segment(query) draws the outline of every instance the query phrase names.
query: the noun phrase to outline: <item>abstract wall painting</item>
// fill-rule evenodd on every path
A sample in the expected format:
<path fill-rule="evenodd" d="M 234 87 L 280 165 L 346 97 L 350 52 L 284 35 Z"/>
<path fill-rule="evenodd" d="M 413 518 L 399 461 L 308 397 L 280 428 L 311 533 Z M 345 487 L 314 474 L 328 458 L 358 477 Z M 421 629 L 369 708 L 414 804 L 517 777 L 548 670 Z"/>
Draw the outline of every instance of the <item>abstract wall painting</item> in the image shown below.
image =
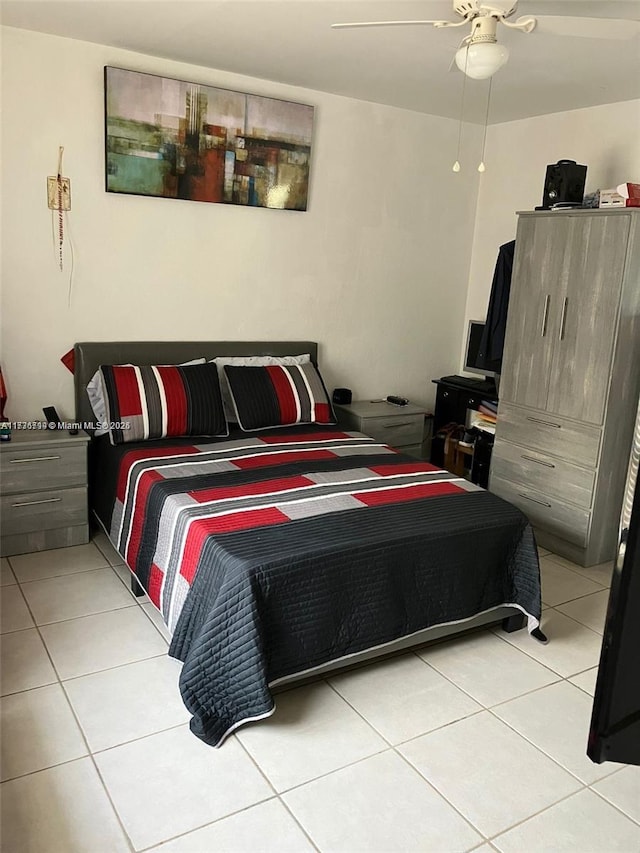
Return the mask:
<path fill-rule="evenodd" d="M 201 85 L 107 66 L 105 72 L 106 188 L 110 192 L 293 210 L 307 210 L 307 205 L 314 110 L 312 106 Z"/>

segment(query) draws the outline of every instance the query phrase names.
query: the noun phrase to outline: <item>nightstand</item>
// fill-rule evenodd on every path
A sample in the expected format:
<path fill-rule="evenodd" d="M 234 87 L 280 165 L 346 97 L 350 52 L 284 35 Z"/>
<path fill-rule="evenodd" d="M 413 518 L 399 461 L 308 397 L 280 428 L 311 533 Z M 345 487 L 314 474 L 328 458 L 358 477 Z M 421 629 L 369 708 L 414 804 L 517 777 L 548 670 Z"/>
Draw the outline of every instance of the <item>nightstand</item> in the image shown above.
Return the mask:
<path fill-rule="evenodd" d="M 71 436 L 67 431 L 25 430 L 13 430 L 11 441 L 0 443 L 0 509 L 2 517 L 2 526 L 0 538 L 0 555 L 6 556 L 87 543 L 89 538 L 87 491 L 87 447 L 89 439 L 86 434 Z"/>
<path fill-rule="evenodd" d="M 354 401 L 349 405 L 333 404 L 341 427 L 361 432 L 410 455 L 422 458 L 425 433 L 425 422 L 426 410 L 410 403 L 402 407 L 383 402 L 364 401 Z"/>

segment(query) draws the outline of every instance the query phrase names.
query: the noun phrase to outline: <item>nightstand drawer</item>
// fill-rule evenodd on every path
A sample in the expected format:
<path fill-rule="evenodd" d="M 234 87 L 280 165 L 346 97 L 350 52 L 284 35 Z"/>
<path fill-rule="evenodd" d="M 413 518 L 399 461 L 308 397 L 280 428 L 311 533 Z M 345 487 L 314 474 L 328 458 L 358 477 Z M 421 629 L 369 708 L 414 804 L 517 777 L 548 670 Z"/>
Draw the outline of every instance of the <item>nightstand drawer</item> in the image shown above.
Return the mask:
<path fill-rule="evenodd" d="M 366 418 L 361 421 L 361 430 L 375 439 L 393 447 L 402 447 L 408 445 L 415 445 L 422 442 L 424 430 L 424 414 L 400 416 L 400 414 L 392 417 Z"/>
<path fill-rule="evenodd" d="M 78 487 L 51 491 L 33 492 L 26 494 L 3 496 L 0 500 L 0 510 L 2 517 L 2 537 L 18 534 L 86 524 L 88 515 L 87 504 L 87 487 Z"/>
<path fill-rule="evenodd" d="M 73 485 L 86 483 L 87 449 L 83 443 L 69 446 L 56 445 L 49 447 L 34 449 L 16 447 L 4 450 L 0 456 L 0 474 L 2 481 L 2 495 L 66 487 Z"/>

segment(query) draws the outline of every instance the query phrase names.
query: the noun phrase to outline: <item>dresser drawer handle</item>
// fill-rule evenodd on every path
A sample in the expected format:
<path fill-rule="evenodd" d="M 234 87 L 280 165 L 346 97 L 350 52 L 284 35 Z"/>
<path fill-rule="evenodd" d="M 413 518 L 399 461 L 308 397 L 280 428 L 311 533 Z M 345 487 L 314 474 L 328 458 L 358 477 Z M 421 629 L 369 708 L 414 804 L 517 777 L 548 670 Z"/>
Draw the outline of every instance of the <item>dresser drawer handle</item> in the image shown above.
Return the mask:
<path fill-rule="evenodd" d="M 546 421 L 542 419 L 536 418 L 531 416 L 527 416 L 527 420 L 537 423 L 555 428 L 562 429 L 561 425 L 553 422 Z"/>
<path fill-rule="evenodd" d="M 57 460 L 61 458 L 60 456 L 44 456 L 42 457 L 35 457 L 23 459 L 18 459 L 10 460 L 11 464 L 33 463 L 38 462 Z"/>
<path fill-rule="evenodd" d="M 12 507 L 16 508 L 29 506 L 59 502 L 63 499 L 59 497 L 55 498 L 38 500 L 21 502 L 12 504 Z"/>
<path fill-rule="evenodd" d="M 549 508 L 551 508 L 551 504 L 544 501 L 539 500 L 522 493 L 519 493 L 519 496 L 526 499 Z"/>
<path fill-rule="evenodd" d="M 408 426 L 412 426 L 414 422 L 403 422 L 401 423 L 396 423 L 385 425 L 383 425 L 385 429 L 390 429 Z"/>
<path fill-rule="evenodd" d="M 544 466 L 550 468 L 554 469 L 556 467 L 555 464 L 538 459 L 525 454 L 522 454 L 521 458 Z"/>

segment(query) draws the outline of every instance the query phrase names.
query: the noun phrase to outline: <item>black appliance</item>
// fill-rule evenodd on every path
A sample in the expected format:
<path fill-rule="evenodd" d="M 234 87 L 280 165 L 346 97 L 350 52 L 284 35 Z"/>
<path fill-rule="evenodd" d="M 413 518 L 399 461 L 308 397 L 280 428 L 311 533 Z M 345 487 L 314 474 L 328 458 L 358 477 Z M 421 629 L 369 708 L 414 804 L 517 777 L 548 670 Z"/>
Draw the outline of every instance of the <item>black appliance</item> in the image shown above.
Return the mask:
<path fill-rule="evenodd" d="M 576 161 L 564 159 L 547 166 L 542 205 L 535 210 L 547 210 L 556 205 L 569 207 L 581 205 L 584 197 L 584 191 L 586 180 L 587 166 L 579 165 Z"/>
<path fill-rule="evenodd" d="M 640 485 L 638 474 L 640 463 L 640 409 L 639 405 L 620 522 L 619 541 L 610 593 L 587 748 L 587 754 L 595 762 L 611 761 L 640 765 L 640 669 L 639 665 L 640 633 Z"/>

